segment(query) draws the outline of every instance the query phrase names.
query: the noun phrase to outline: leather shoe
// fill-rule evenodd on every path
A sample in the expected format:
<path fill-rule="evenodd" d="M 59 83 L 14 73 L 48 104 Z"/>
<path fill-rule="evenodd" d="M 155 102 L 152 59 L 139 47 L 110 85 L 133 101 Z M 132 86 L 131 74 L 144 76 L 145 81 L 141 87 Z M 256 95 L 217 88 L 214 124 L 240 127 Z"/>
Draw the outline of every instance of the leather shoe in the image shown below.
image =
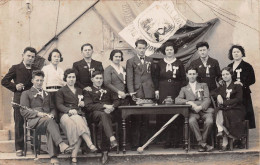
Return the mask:
<path fill-rule="evenodd" d="M 199 152 L 206 152 L 206 148 L 200 145 L 198 151 Z"/>
<path fill-rule="evenodd" d="M 118 144 L 116 140 L 114 140 L 110 142 L 111 144 L 110 149 L 112 149 L 118 146 Z"/>
<path fill-rule="evenodd" d="M 210 152 L 213 151 L 214 147 L 209 145 L 206 145 L 205 148 L 206 148 L 206 152 Z"/>
<path fill-rule="evenodd" d="M 222 146 L 220 150 L 219 151 L 219 152 L 223 152 L 227 151 L 227 146 Z"/>
<path fill-rule="evenodd" d="M 20 157 L 23 156 L 23 151 L 21 150 L 17 150 L 16 152 L 16 156 Z"/>
<path fill-rule="evenodd" d="M 108 163 L 108 152 L 106 151 L 107 152 L 102 152 L 102 154 L 101 161 L 102 165 L 104 165 Z"/>

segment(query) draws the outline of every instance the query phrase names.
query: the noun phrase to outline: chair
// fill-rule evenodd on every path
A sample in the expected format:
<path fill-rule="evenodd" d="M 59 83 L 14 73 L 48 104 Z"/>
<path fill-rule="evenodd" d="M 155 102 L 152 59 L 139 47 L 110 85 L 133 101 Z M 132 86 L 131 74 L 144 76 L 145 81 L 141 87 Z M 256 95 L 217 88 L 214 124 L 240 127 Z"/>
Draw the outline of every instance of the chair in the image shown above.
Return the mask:
<path fill-rule="evenodd" d="M 245 148 L 248 149 L 249 147 L 249 122 L 248 120 L 244 120 L 243 123 L 245 126 L 244 135 L 243 133 L 242 138 L 245 138 L 246 142 L 245 144 Z M 233 148 L 233 144 L 234 140 L 232 138 L 228 138 L 228 141 L 230 142 L 228 142 L 230 146 L 230 149 L 232 152 Z M 213 106 L 215 110 L 217 109 L 216 102 L 212 96 L 211 97 L 210 96 L 211 100 Z M 219 142 L 216 138 L 216 144 L 220 145 L 219 144 Z M 214 132 L 217 132 L 217 128 L 216 131 Z"/>
<path fill-rule="evenodd" d="M 97 130 L 98 126 L 94 123 L 90 124 L 92 125 L 92 136 L 93 142 L 96 147 L 98 147 L 97 136 L 97 132 L 98 134 Z M 116 137 L 117 140 L 119 140 L 119 136 L 118 131 L 119 133 L 118 128 L 118 123 L 116 122 L 112 124 L 112 127 L 114 131 L 115 129 L 114 133 Z M 119 154 L 119 143 L 117 147 L 116 153 Z M 104 131 L 100 131 L 101 133 L 101 137 L 103 136 L 102 133 Z"/>
<path fill-rule="evenodd" d="M 33 152 L 35 156 L 36 159 L 38 154 L 40 155 L 41 141 L 41 135 L 45 135 L 41 132 L 36 132 L 38 131 L 34 128 L 30 128 L 28 125 L 28 122 L 25 117 L 24 120 L 24 156 L 26 156 L 27 152 L 27 144 L 28 144 L 33 147 Z"/>

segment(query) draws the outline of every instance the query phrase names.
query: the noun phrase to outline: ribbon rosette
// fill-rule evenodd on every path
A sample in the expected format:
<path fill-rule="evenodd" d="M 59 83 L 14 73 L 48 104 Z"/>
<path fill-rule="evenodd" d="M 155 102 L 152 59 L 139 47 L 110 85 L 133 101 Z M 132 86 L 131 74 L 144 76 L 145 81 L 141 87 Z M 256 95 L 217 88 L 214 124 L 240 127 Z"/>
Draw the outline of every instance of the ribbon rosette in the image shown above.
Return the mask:
<path fill-rule="evenodd" d="M 103 89 L 100 89 L 99 92 L 101 93 L 100 96 L 99 100 L 101 100 L 102 97 L 105 92 L 106 95 L 107 91 Z"/>
<path fill-rule="evenodd" d="M 196 90 L 199 100 L 202 100 L 204 90 L 203 89 L 200 89 Z"/>
<path fill-rule="evenodd" d="M 240 81 L 240 73 L 242 72 L 242 68 L 238 69 L 236 69 L 237 75 L 237 81 Z"/>
<path fill-rule="evenodd" d="M 174 66 L 172 67 L 173 69 L 173 78 L 176 78 L 176 71 L 180 68 L 178 66 Z"/>
<path fill-rule="evenodd" d="M 206 65 L 206 77 L 210 77 L 209 68 L 211 68 L 211 65 Z"/>
<path fill-rule="evenodd" d="M 146 61 L 145 63 L 147 66 L 147 72 L 149 73 L 150 72 L 150 68 L 151 62 Z"/>
<path fill-rule="evenodd" d="M 83 95 L 78 95 L 78 98 L 79 102 L 82 101 L 83 97 Z"/>
<path fill-rule="evenodd" d="M 226 94 L 227 101 L 228 100 L 230 99 L 230 95 L 232 91 L 232 89 L 226 89 L 227 96 Z"/>
<path fill-rule="evenodd" d="M 95 70 L 95 68 L 90 68 L 89 71 L 91 74 L 92 77 L 92 74 Z"/>

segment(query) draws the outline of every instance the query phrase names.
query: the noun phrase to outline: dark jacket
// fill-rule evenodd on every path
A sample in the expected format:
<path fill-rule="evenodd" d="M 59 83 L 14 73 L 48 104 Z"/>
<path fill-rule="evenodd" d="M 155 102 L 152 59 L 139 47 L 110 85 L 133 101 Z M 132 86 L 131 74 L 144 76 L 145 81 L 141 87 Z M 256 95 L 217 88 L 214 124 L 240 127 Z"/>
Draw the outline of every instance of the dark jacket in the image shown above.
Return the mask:
<path fill-rule="evenodd" d="M 76 86 L 82 89 L 83 89 L 88 86 L 92 86 L 91 75 L 91 73 L 89 69 L 92 69 L 94 68 L 95 71 L 99 71 L 103 72 L 104 70 L 101 62 L 97 61 L 92 59 L 90 64 L 90 68 L 88 66 L 85 60 L 83 59 L 77 62 L 73 63 L 73 68 L 76 72 L 77 77 Z"/>

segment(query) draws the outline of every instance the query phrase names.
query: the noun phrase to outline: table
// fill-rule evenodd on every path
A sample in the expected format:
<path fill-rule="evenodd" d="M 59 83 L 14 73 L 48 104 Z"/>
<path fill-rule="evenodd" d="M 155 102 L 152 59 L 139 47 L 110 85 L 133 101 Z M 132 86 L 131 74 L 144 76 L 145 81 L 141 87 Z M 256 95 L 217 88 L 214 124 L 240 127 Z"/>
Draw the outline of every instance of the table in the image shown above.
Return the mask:
<path fill-rule="evenodd" d="M 185 148 L 186 154 L 188 151 L 188 146 L 189 140 L 188 142 L 189 130 L 188 120 L 189 118 L 189 108 L 192 106 L 188 105 L 164 105 L 144 106 L 136 105 L 132 105 L 130 106 L 118 106 L 119 110 L 121 110 L 122 114 L 122 120 L 123 138 L 122 145 L 124 155 L 126 152 L 126 118 L 130 115 L 152 114 L 180 114 L 184 116 L 185 120 L 184 125 L 185 137 Z"/>

